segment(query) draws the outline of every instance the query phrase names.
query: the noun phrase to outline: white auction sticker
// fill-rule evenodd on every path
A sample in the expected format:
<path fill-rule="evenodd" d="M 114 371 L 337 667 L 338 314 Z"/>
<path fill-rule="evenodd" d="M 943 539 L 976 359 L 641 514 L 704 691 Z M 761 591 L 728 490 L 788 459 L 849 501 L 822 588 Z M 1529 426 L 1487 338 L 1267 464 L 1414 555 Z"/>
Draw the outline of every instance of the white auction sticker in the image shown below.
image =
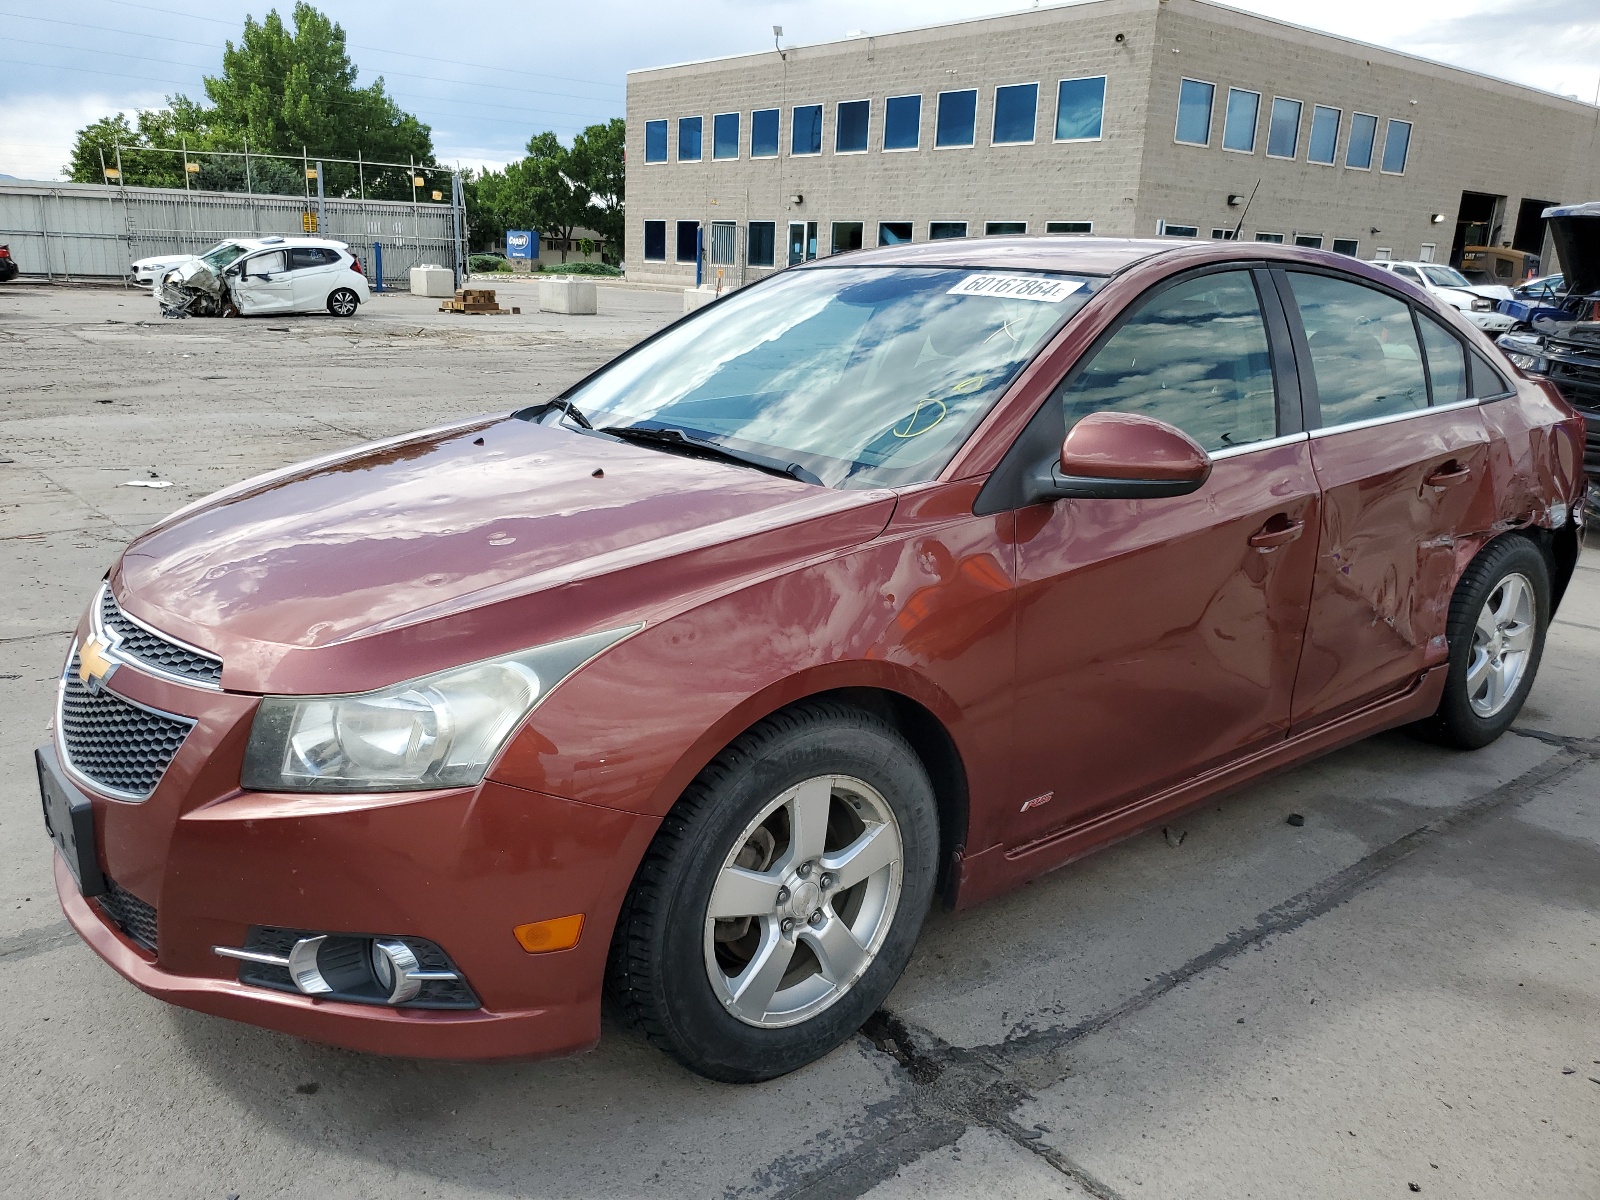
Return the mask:
<path fill-rule="evenodd" d="M 1061 300 L 1083 287 L 1082 281 L 1048 277 L 989 274 L 975 274 L 967 276 L 946 294 L 976 296 L 991 296 L 1012 299 L 1022 299 L 1050 303 Z"/>

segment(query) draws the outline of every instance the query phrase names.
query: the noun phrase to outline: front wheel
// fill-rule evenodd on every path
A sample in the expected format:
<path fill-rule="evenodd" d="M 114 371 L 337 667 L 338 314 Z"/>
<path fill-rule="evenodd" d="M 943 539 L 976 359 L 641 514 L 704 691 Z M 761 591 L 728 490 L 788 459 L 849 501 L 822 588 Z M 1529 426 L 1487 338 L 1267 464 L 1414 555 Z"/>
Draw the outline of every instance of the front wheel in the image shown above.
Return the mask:
<path fill-rule="evenodd" d="M 327 302 L 328 311 L 334 316 L 343 317 L 352 317 L 356 312 L 359 305 L 359 298 L 353 290 L 346 288 L 339 288 L 330 293 Z"/>
<path fill-rule="evenodd" d="M 1532 686 L 1541 657 L 1550 610 L 1549 572 L 1544 556 L 1530 541 L 1511 535 L 1489 545 L 1467 568 L 1453 595 L 1448 621 L 1449 663 L 1444 695 L 1434 716 L 1412 728 L 1421 738 L 1461 749 L 1478 749 L 1497 739 L 1515 720 Z"/>
<path fill-rule="evenodd" d="M 618 923 L 610 963 L 610 989 L 627 1017 L 663 1050 L 700 1075 L 727 1082 L 753 1082 L 785 1074 L 824 1055 L 856 1032 L 881 1003 L 905 967 L 932 896 L 938 859 L 938 822 L 932 787 L 916 753 L 892 725 L 842 704 L 818 702 L 766 719 L 736 741 L 703 772 L 667 817 L 640 868 Z"/>

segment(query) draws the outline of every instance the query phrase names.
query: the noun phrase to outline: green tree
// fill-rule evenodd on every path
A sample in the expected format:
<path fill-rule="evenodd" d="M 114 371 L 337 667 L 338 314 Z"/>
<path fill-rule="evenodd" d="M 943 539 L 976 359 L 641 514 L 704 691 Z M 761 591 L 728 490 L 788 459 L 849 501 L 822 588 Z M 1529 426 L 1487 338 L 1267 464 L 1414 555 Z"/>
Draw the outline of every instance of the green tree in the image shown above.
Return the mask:
<path fill-rule="evenodd" d="M 613 118 L 609 122 L 589 126 L 575 137 L 570 157 L 572 175 L 590 196 L 584 223 L 606 239 L 606 258 L 614 262 L 620 257 L 625 227 L 624 204 L 625 180 L 625 121 L 621 118 Z"/>
<path fill-rule="evenodd" d="M 101 182 L 100 152 L 111 166 L 120 141 L 125 183 L 155 186 L 184 186 L 184 157 L 176 150 L 251 152 L 249 183 L 258 191 L 302 192 L 307 186 L 299 164 L 254 155 L 301 156 L 377 160 L 435 167 L 430 128 L 402 109 L 386 92 L 381 76 L 365 88 L 356 86 L 357 68 L 347 56 L 344 30 L 308 3 L 294 6 L 292 32 L 274 9 L 261 22 L 247 16 L 242 38 L 225 44 L 221 74 L 203 79 L 209 106 L 182 95 L 169 96 L 166 108 L 142 111 L 132 123 L 123 113 L 97 121 L 78 132 L 67 174 L 76 181 Z M 370 168 L 327 163 L 323 183 L 327 194 L 409 199 L 413 195 L 408 169 Z M 243 159 L 197 153 L 200 185 L 242 191 L 246 183 Z"/>
<path fill-rule="evenodd" d="M 570 242 L 575 228 L 587 220 L 592 194 L 574 176 L 572 153 L 548 130 L 529 139 L 525 158 L 511 163 L 501 172 L 487 172 L 478 184 L 479 203 L 488 209 L 500 229 L 537 229 L 543 236 Z M 561 259 L 566 260 L 565 247 Z"/>

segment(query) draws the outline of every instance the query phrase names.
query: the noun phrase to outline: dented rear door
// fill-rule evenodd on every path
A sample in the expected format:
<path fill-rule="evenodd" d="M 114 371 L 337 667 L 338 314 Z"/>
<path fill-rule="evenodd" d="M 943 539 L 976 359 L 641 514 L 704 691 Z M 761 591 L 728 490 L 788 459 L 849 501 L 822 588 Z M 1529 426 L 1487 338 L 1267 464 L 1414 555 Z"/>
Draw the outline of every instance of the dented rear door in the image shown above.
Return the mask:
<path fill-rule="evenodd" d="M 1458 571 L 1457 541 L 1483 531 L 1492 520 L 1491 437 L 1459 366 L 1447 366 L 1437 347 L 1438 321 L 1411 311 L 1407 299 L 1350 280 L 1288 272 L 1306 322 L 1297 350 L 1315 369 L 1300 372 L 1304 384 L 1314 379 L 1310 460 L 1324 498 L 1308 626 L 1294 693 L 1291 735 L 1411 686 L 1426 669 L 1445 663 L 1448 609 Z M 1425 354 L 1416 322 L 1427 322 L 1436 349 Z"/>

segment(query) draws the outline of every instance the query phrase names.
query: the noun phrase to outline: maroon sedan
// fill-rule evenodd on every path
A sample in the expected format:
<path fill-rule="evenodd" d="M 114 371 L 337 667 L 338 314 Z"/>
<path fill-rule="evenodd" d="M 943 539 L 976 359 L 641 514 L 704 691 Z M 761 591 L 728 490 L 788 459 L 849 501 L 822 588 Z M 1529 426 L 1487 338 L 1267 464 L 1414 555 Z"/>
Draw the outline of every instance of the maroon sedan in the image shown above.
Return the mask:
<path fill-rule="evenodd" d="M 182 510 L 131 543 L 87 608 L 68 655 L 53 740 L 36 755 L 63 907 L 83 939 L 138 987 L 173 1003 L 364 1051 L 466 1060 L 580 1051 L 598 1039 L 602 991 L 657 1045 L 705 1076 L 741 1082 L 783 1074 L 825 1053 L 862 1026 L 903 970 L 931 901 L 966 907 L 1267 773 L 1393 726 L 1466 750 L 1500 736 L 1523 704 L 1579 544 L 1582 425 L 1550 386 L 1524 378 L 1472 326 L 1406 282 L 1335 255 L 1269 246 L 1091 239 L 992 239 L 898 246 L 794 268 L 729 296 L 642 343 L 551 403 L 369 446 L 249 481 Z"/>

